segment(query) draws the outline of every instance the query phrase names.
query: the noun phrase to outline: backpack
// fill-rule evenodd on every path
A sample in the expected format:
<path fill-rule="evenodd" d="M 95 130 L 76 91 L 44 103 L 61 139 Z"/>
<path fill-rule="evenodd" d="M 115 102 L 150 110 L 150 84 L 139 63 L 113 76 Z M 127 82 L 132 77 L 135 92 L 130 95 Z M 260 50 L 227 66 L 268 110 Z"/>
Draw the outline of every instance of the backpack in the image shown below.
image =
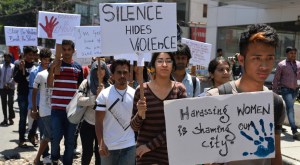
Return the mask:
<path fill-rule="evenodd" d="M 83 89 L 85 91 L 79 91 L 78 89 L 69 103 L 66 108 L 67 113 L 67 117 L 70 123 L 76 124 L 80 123 L 83 118 L 87 108 L 86 106 L 78 106 L 77 103 L 80 95 L 79 93 L 81 92 L 85 94 L 86 97 L 87 95 L 89 90 L 89 86 L 87 80 L 82 81 L 86 83 Z"/>
<path fill-rule="evenodd" d="M 274 121 L 277 123 L 276 121 L 280 121 L 282 116 L 285 116 L 284 109 L 283 111 L 284 106 L 282 98 L 277 94 L 273 92 L 274 109 Z M 218 87 L 219 95 L 229 94 L 233 94 L 232 91 L 233 88 L 232 87 L 230 82 L 226 82 L 228 83 L 223 84 Z M 275 129 L 277 130 L 281 128 L 281 126 L 277 125 L 275 125 Z"/>
<path fill-rule="evenodd" d="M 196 76 L 192 76 L 193 90 L 193 95 L 195 98 L 196 85 Z"/>

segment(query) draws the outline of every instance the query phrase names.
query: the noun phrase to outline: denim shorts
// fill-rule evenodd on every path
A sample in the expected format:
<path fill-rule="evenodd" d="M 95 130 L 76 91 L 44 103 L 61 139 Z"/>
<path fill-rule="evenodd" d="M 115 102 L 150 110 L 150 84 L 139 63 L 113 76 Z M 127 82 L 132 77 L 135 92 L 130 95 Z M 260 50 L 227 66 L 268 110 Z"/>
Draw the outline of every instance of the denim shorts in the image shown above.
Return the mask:
<path fill-rule="evenodd" d="M 43 129 L 43 135 L 42 139 L 45 140 L 50 141 L 51 137 L 51 115 L 43 117 L 40 118 L 41 122 L 41 129 Z"/>

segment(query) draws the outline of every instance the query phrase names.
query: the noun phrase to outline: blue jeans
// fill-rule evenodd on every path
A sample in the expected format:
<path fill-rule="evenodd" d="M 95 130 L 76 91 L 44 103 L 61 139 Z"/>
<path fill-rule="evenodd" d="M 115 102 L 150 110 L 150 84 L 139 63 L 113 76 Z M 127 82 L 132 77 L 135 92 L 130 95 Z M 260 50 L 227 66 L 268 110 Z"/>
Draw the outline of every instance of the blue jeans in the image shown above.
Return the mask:
<path fill-rule="evenodd" d="M 282 87 L 281 90 L 281 94 L 286 105 L 286 109 L 287 115 L 293 134 L 296 132 L 297 132 L 297 128 L 295 124 L 294 111 L 294 103 L 298 93 L 298 89 L 295 90 L 290 88 Z"/>
<path fill-rule="evenodd" d="M 20 117 L 19 124 L 19 141 L 21 142 L 25 142 L 26 125 L 27 116 L 28 110 L 28 96 L 26 95 L 18 95 L 18 99 L 19 111 L 20 109 L 19 113 Z"/>
<path fill-rule="evenodd" d="M 57 161 L 60 157 L 60 142 L 63 136 L 64 136 L 65 142 L 64 140 L 65 149 L 63 157 L 63 161 L 62 159 L 64 165 L 72 165 L 73 161 L 73 153 L 75 142 L 75 137 L 76 125 L 71 123 L 68 121 L 66 111 L 62 110 L 52 110 L 51 113 L 51 134 L 52 132 L 51 139 L 51 158 L 53 161 Z"/>
<path fill-rule="evenodd" d="M 136 153 L 136 146 L 126 148 L 117 150 L 109 150 L 109 156 L 101 156 L 101 165 L 135 165 Z"/>

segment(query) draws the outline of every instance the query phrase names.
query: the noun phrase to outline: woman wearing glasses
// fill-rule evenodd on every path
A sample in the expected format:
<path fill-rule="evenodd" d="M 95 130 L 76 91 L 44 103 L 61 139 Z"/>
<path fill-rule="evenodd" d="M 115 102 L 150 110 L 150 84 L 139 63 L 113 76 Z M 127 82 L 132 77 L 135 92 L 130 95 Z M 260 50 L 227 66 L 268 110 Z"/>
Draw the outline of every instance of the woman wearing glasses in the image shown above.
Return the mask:
<path fill-rule="evenodd" d="M 173 81 L 170 79 L 173 69 L 175 69 L 175 61 L 172 53 L 166 52 L 153 53 L 150 65 L 153 79 L 149 82 L 143 83 L 144 91 L 144 98 L 140 100 L 140 88 L 138 87 L 135 93 L 134 101 L 133 106 L 133 115 L 131 123 L 131 127 L 138 133 L 137 140 L 137 147 L 136 152 L 137 160 L 137 164 L 168 164 L 168 158 L 166 140 L 166 133 L 164 112 L 163 101 L 168 100 L 177 99 L 186 97 L 186 91 L 184 85 L 181 83 Z"/>

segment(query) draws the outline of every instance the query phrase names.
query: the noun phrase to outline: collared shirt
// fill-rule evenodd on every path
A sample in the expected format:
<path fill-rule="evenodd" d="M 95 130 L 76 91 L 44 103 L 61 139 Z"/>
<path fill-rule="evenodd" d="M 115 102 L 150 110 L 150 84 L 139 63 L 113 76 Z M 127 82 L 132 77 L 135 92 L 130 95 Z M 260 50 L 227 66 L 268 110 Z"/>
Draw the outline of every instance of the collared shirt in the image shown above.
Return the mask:
<path fill-rule="evenodd" d="M 195 97 L 199 95 L 200 93 L 200 81 L 197 77 L 196 80 L 196 84 L 195 93 L 194 90 L 193 84 L 192 77 L 189 73 L 186 73 L 184 78 L 181 83 L 183 83 L 186 88 L 187 97 L 189 98 L 191 97 Z M 178 81 L 173 77 L 172 76 L 173 80 Z"/>
<path fill-rule="evenodd" d="M 43 67 L 42 69 L 41 65 L 36 66 L 38 67 L 33 66 L 35 67 L 31 70 L 29 77 L 29 87 L 28 102 L 28 109 L 31 110 L 32 108 L 32 92 L 33 88 L 34 80 L 39 72 L 43 71 Z M 38 90 L 36 101 L 37 101 L 36 105 L 39 105 L 40 96 L 40 92 Z"/>
<path fill-rule="evenodd" d="M 287 60 L 284 60 L 279 63 L 278 64 L 275 75 L 273 81 L 273 90 L 276 94 L 278 92 L 279 88 L 284 87 L 295 89 L 299 87 L 298 83 L 297 85 L 297 80 L 300 80 L 300 63 L 299 61 L 295 61 L 292 65 L 292 62 Z M 295 66 L 293 70 L 293 65 Z"/>
<path fill-rule="evenodd" d="M 15 89 L 15 84 L 13 80 L 13 74 L 14 64 L 10 63 L 9 65 L 3 64 L 0 65 L 0 89 L 3 89 L 3 87 L 5 84 L 9 84 L 11 88 L 11 89 Z M 5 82 L 3 82 L 5 73 L 4 74 L 5 70 L 5 67 L 7 67 L 6 71 Z"/>

